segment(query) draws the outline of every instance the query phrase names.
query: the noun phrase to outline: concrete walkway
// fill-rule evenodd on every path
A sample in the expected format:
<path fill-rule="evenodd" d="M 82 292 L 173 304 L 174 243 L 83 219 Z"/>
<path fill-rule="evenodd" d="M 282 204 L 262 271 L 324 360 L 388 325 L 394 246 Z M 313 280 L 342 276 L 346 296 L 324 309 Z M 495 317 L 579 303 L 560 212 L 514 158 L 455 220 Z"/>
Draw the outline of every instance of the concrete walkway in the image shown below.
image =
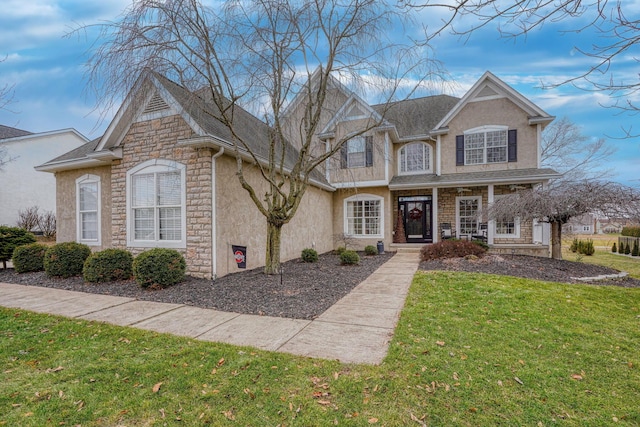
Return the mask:
<path fill-rule="evenodd" d="M 47 288 L 0 283 L 0 302 L 1 306 L 88 320 L 100 321 L 113 324 L 190 337 L 200 340 L 226 343 L 319 358 L 336 359 L 346 363 L 380 364 L 385 356 L 414 274 L 418 267 L 418 253 L 397 253 L 343 298 L 313 321 L 231 313 L 183 305 L 141 301 L 130 298 L 84 293 Z"/>

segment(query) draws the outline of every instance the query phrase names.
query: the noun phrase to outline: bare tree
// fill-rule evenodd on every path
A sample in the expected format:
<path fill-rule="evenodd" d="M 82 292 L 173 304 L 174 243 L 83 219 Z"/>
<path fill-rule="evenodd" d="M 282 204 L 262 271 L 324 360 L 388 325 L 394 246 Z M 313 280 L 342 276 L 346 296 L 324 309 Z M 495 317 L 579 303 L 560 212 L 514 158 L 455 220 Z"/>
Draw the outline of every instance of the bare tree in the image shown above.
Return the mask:
<path fill-rule="evenodd" d="M 39 224 L 39 220 L 40 216 L 39 211 L 39 207 L 36 205 L 18 211 L 18 219 L 16 223 L 17 226 L 27 231 L 32 232 Z"/>
<path fill-rule="evenodd" d="M 139 0 L 126 10 L 119 21 L 103 25 L 100 38 L 107 41 L 95 52 L 91 63 L 90 82 L 108 104 L 118 102 L 145 70 L 153 70 L 200 94 L 215 105 L 217 112 L 208 112 L 230 131 L 237 163 L 238 180 L 267 221 L 266 274 L 279 273 L 281 228 L 294 217 L 315 169 L 340 150 L 345 141 L 379 124 L 379 117 L 358 131 L 336 140 L 328 147 L 320 150 L 316 139 L 333 79 L 363 82 L 362 75 L 375 76 L 374 86 L 385 93 L 384 100 L 399 97 L 400 84 L 406 76 L 414 79 L 411 87 L 403 92 L 407 96 L 426 79 L 438 77 L 440 71 L 425 50 L 401 45 L 387 38 L 385 28 L 402 25 L 407 16 L 399 14 L 398 9 L 378 0 L 257 0 L 248 2 L 230 1 L 219 7 L 208 7 L 197 0 Z M 249 141 L 243 139 L 237 118 L 241 107 L 261 116 L 269 127 L 264 143 L 264 153 L 256 152 Z M 304 99 L 304 116 L 293 133 L 285 125 L 285 110 L 296 94 Z M 267 183 L 268 191 L 258 194 L 256 183 L 250 183 L 245 173 L 243 153 L 247 154 L 258 168 L 263 182 Z M 286 142 L 295 142 L 295 150 Z"/>
<path fill-rule="evenodd" d="M 640 92 L 640 80 L 637 74 L 628 81 L 614 72 L 617 61 L 630 60 L 638 62 L 637 47 L 640 43 L 640 21 L 632 3 L 604 0 L 515 0 L 511 1 L 493 0 L 456 0 L 445 2 L 438 0 L 406 0 L 402 2 L 407 8 L 421 10 L 427 8 L 447 11 L 445 17 L 435 29 L 427 29 L 427 40 L 447 30 L 466 39 L 480 29 L 492 24 L 496 25 L 501 36 L 514 38 L 523 37 L 546 24 L 550 25 L 562 21 L 571 21 L 575 24 L 562 31 L 579 33 L 589 30 L 597 34 L 602 44 L 591 44 L 581 47 L 577 45 L 576 50 L 587 57 L 594 60 L 594 65 L 589 66 L 582 72 L 559 83 L 549 85 L 549 87 L 571 84 L 584 89 L 609 92 L 618 100 L 613 107 L 633 112 L 640 112 L 640 106 L 633 101 L 633 96 Z M 589 83 L 585 88 L 579 82 Z"/>
<path fill-rule="evenodd" d="M 551 234 L 552 258 L 562 259 L 561 244 L 562 234 L 562 225 L 572 218 L 588 213 L 596 213 L 610 217 L 640 218 L 640 190 L 617 183 L 592 180 L 568 183 L 562 186 L 542 187 L 520 191 L 514 194 L 501 198 L 491 205 L 484 214 L 490 219 L 498 221 L 513 221 L 513 217 L 522 220 L 531 220 L 536 219 L 551 223 Z"/>
<path fill-rule="evenodd" d="M 563 175 L 561 179 L 553 181 L 552 185 L 566 184 L 568 182 L 578 182 L 588 179 L 603 179 L 610 175 L 611 170 L 605 167 L 610 156 L 615 152 L 614 148 L 608 145 L 606 139 L 602 138 L 594 140 L 582 134 L 579 126 L 574 123 L 566 117 L 562 117 L 549 125 L 543 132 L 541 140 L 541 162 L 542 166 L 551 168 L 559 172 Z"/>
<path fill-rule="evenodd" d="M 40 230 L 45 238 L 54 238 L 56 235 L 56 217 L 54 211 L 46 211 L 38 216 L 38 226 Z"/>

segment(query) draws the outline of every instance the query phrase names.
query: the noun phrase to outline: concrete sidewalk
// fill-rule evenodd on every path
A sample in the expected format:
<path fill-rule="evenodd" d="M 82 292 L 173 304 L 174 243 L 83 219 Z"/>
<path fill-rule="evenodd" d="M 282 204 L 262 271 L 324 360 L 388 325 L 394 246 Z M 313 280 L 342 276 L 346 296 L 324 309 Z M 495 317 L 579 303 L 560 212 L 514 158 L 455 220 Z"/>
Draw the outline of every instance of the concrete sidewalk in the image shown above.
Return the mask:
<path fill-rule="evenodd" d="M 397 253 L 348 294 L 313 321 L 232 313 L 181 305 L 141 301 L 130 298 L 85 293 L 38 287 L 0 283 L 0 302 L 1 306 L 88 320 L 92 320 L 166 333 L 191 337 L 200 340 L 226 343 L 319 358 L 336 359 L 346 363 L 380 364 L 385 356 L 414 274 L 418 267 L 418 253 Z"/>

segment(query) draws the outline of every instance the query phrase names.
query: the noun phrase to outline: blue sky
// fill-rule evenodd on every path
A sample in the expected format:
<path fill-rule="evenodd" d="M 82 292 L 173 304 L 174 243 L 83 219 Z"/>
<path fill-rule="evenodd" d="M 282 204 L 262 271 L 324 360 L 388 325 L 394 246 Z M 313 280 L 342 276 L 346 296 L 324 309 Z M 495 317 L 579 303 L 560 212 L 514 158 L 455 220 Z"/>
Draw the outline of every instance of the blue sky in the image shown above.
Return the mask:
<path fill-rule="evenodd" d="M 88 58 L 87 53 L 94 41 L 94 34 L 64 36 L 80 24 L 93 24 L 116 19 L 131 0 L 88 1 L 81 0 L 3 0 L 3 12 L 0 16 L 0 59 L 5 58 L 0 64 L 0 89 L 6 84 L 14 85 L 14 102 L 7 107 L 12 111 L 0 111 L 0 124 L 35 132 L 74 128 L 90 138 L 99 137 L 109 123 L 99 121 L 99 113 L 94 110 L 95 101 L 85 89 L 84 66 Z M 546 90 L 539 88 L 543 84 L 554 83 L 582 73 L 592 62 L 577 52 L 576 47 L 590 48 L 591 43 L 602 43 L 591 30 L 578 34 L 561 31 L 576 28 L 576 22 L 564 21 L 546 25 L 521 39 L 513 40 L 500 39 L 494 25 L 476 33 L 465 43 L 455 36 L 444 35 L 434 40 L 433 48 L 455 82 L 448 93 L 460 96 L 488 69 L 552 115 L 568 117 L 582 128 L 583 134 L 593 138 L 605 138 L 618 150 L 606 167 L 614 169 L 615 180 L 640 187 L 640 138 L 617 139 L 623 135 L 622 129 L 631 127 L 640 134 L 640 117 L 602 107 L 615 102 L 607 94 L 580 90 L 569 86 Z M 638 81 L 640 46 L 615 62 L 615 76 L 623 76 L 634 82 Z M 640 15 L 640 0 L 627 0 L 625 6 L 628 14 Z M 422 23 L 439 18 L 432 11 L 423 11 Z"/>

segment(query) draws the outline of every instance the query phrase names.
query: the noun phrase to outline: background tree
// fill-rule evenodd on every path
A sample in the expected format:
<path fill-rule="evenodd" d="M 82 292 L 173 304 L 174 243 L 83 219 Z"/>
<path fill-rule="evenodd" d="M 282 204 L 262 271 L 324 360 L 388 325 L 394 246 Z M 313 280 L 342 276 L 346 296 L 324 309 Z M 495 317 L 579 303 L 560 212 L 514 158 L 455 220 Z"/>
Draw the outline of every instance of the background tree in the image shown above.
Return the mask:
<path fill-rule="evenodd" d="M 376 126 L 376 120 L 371 120 L 368 126 L 320 148 L 315 138 L 321 118 L 328 108 L 327 95 L 334 79 L 363 84 L 369 75 L 372 86 L 383 94 L 382 99 L 398 99 L 401 88 L 407 96 L 426 79 L 435 78 L 441 73 L 436 63 L 430 61 L 428 52 L 387 38 L 388 33 L 380 29 L 401 26 L 406 18 L 398 9 L 378 0 L 259 0 L 246 2 L 234 1 L 223 2 L 221 6 L 209 7 L 197 0 L 140 0 L 134 2 L 117 21 L 102 26 L 101 40 L 107 41 L 98 48 L 91 61 L 90 84 L 106 102 L 102 106 L 106 111 L 123 97 L 146 70 L 153 70 L 200 94 L 216 106 L 217 112 L 211 114 L 230 131 L 236 157 L 238 179 L 267 222 L 266 273 L 279 273 L 281 228 L 294 217 L 315 169 L 340 150 L 345 141 Z M 241 106 L 264 119 L 270 128 L 265 145 L 266 156 L 254 152 L 238 131 L 235 115 Z M 305 103 L 304 116 L 294 134 L 285 125 L 284 112 L 294 96 L 300 94 Z M 257 186 L 246 178 L 242 152 L 250 155 L 269 189 L 258 195 Z M 295 152 L 284 141 L 293 135 L 296 145 Z M 408 90 L 399 85 L 408 80 L 412 81 Z M 285 159 L 292 159 L 292 166 L 285 168 Z"/>
<path fill-rule="evenodd" d="M 572 218 L 588 213 L 594 213 L 610 217 L 622 217 L 640 219 L 640 191 L 617 183 L 592 180 L 586 180 L 579 182 L 567 182 L 559 186 L 539 187 L 529 190 L 524 190 L 499 199 L 488 208 L 485 214 L 489 219 L 500 221 L 512 221 L 514 217 L 524 220 L 532 220 L 537 219 L 551 224 L 551 242 L 552 258 L 562 259 L 562 225 Z"/>
<path fill-rule="evenodd" d="M 14 87 L 6 82 L 0 89 L 0 109 L 7 109 L 7 107 L 13 100 L 13 93 Z M 3 168 L 3 166 L 12 160 L 9 156 L 6 148 L 0 145 L 0 172 Z M 0 60 L 0 64 L 6 60 L 6 56 L 4 59 Z"/>
<path fill-rule="evenodd" d="M 509 1 L 495 0 L 456 0 L 445 2 L 438 0 L 404 0 L 403 5 L 410 9 L 432 9 L 445 12 L 441 22 L 432 29 L 427 28 L 426 40 L 446 31 L 467 38 L 478 30 L 494 24 L 502 37 L 515 38 L 522 37 L 543 26 L 565 21 L 573 22 L 573 28 L 561 32 L 575 32 L 594 31 L 603 44 L 589 44 L 585 46 L 577 46 L 576 50 L 591 60 L 592 65 L 586 67 L 584 71 L 561 82 L 546 86 L 551 87 L 570 84 L 589 90 L 608 92 L 616 100 L 612 107 L 633 112 L 640 111 L 636 96 L 640 89 L 640 77 L 637 75 L 630 81 L 615 73 L 617 61 L 640 61 L 637 49 L 640 44 L 640 21 L 637 17 L 637 6 L 630 2 L 603 0 L 516 0 Z M 631 136 L 631 126 L 625 131 Z M 580 82 L 586 82 L 588 86 L 582 86 Z"/>
<path fill-rule="evenodd" d="M 594 140 L 582 134 L 579 127 L 565 116 L 556 120 L 546 127 L 542 134 L 541 143 L 541 166 L 551 168 L 562 174 L 562 178 L 551 183 L 551 185 L 563 185 L 569 182 L 578 182 L 588 179 L 601 179 L 606 178 L 612 170 L 606 168 L 610 157 L 616 150 L 608 145 L 606 139 L 602 138 Z"/>

